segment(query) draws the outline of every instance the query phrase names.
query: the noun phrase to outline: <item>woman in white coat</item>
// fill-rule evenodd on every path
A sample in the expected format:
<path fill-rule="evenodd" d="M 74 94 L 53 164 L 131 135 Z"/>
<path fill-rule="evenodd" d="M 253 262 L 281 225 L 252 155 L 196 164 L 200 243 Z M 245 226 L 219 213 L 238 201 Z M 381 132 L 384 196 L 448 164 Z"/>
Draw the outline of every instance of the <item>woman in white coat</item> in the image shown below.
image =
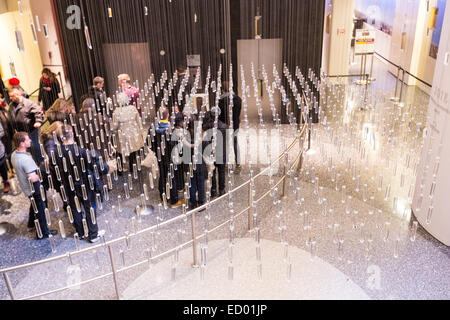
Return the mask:
<path fill-rule="evenodd" d="M 125 157 L 128 157 L 129 167 L 131 173 L 133 170 L 133 164 L 137 164 L 137 156 L 139 152 L 144 146 L 143 127 L 141 119 L 135 106 L 129 104 L 129 98 L 125 93 L 120 93 L 117 97 L 117 101 L 119 105 L 113 113 L 112 128 L 114 130 L 113 137 L 113 144 L 117 151 L 121 160 L 122 167 L 124 168 Z M 118 168 L 120 174 L 120 165 Z"/>

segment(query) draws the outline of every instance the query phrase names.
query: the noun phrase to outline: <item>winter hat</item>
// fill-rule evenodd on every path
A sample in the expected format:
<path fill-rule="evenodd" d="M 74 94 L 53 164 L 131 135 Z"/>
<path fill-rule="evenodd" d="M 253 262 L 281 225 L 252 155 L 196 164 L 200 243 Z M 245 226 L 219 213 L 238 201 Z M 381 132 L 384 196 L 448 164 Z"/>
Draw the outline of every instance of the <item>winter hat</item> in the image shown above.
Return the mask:
<path fill-rule="evenodd" d="M 17 78 L 13 78 L 9 79 L 9 85 L 12 86 L 16 86 L 20 85 L 20 80 Z"/>

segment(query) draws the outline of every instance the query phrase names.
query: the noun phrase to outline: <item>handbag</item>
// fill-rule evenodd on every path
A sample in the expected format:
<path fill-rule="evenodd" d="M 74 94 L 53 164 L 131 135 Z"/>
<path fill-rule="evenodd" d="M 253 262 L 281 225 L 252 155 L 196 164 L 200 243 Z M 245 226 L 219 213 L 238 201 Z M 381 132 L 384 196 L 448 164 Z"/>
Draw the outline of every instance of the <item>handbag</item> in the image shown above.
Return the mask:
<path fill-rule="evenodd" d="M 157 159 L 155 153 L 153 151 L 149 150 L 149 152 L 145 159 L 142 161 L 141 165 L 148 168 L 152 168 L 152 165 L 155 164 L 157 165 Z"/>

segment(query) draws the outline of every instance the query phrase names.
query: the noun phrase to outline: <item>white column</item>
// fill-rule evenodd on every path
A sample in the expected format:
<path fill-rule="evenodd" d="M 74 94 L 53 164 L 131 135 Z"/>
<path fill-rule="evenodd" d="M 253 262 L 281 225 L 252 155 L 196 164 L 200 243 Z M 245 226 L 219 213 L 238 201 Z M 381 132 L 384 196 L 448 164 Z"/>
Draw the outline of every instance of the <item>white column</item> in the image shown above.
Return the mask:
<path fill-rule="evenodd" d="M 450 40 L 450 10 L 446 10 L 442 34 L 431 95 L 424 147 L 420 164 L 419 163 L 415 194 L 412 208 L 416 217 L 421 225 L 433 236 L 446 245 L 450 247 L 450 131 L 450 68 L 449 64 Z M 432 216 L 428 215 L 432 209 Z"/>
<path fill-rule="evenodd" d="M 329 2 L 327 2 L 326 11 L 327 15 L 331 10 L 331 21 L 330 34 L 325 35 L 324 57 L 328 58 L 328 63 L 323 63 L 325 73 L 329 75 L 345 75 L 349 73 L 349 67 L 351 48 L 351 42 L 353 30 L 353 21 L 355 4 L 355 0 L 340 0 L 338 1 L 333 1 L 331 9 L 329 6 Z M 327 18 L 325 15 L 325 25 L 327 22 Z M 329 40 L 329 46 L 326 44 Z"/>
<path fill-rule="evenodd" d="M 419 1 L 397 0 L 395 14 L 394 23 L 392 33 L 390 55 L 389 59 L 406 70 L 415 74 L 412 69 L 413 62 L 413 58 L 417 58 L 418 42 L 422 43 L 420 38 L 416 37 L 417 30 L 422 27 L 418 25 L 419 7 L 420 6 Z M 413 79 L 406 75 L 405 80 L 408 85 L 414 85 Z M 393 66 L 389 65 L 389 69 L 392 74 L 397 75 L 397 69 Z"/>

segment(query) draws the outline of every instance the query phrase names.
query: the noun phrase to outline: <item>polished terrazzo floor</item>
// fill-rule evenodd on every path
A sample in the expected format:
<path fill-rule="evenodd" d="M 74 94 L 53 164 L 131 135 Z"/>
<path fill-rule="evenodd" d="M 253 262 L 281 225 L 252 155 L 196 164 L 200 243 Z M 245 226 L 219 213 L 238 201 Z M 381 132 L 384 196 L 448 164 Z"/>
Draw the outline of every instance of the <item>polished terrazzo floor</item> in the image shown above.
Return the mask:
<path fill-rule="evenodd" d="M 244 254 L 235 253 L 236 265 L 249 265 L 245 272 L 254 272 L 252 281 L 262 281 L 257 285 L 263 287 L 265 279 L 271 279 L 276 274 L 286 274 L 286 267 L 290 265 L 294 277 L 277 277 L 281 288 L 298 285 L 315 289 L 309 297 L 306 289 L 298 299 L 343 298 L 347 295 L 328 296 L 328 292 L 337 292 L 337 288 L 345 291 L 346 286 L 329 281 L 329 274 L 305 272 L 301 282 L 302 268 L 324 262 L 357 287 L 361 295 L 348 295 L 352 298 L 389 299 L 450 299 L 450 278 L 446 276 L 450 267 L 450 249 L 436 241 L 419 226 L 416 234 L 410 203 L 415 184 L 415 172 L 421 148 L 423 130 L 426 123 L 428 96 L 415 87 L 407 87 L 403 108 L 390 102 L 396 79 L 386 72 L 385 66 L 376 60 L 377 81 L 370 86 L 366 95 L 365 88 L 347 82 L 330 84 L 326 90 L 322 107 L 321 123 L 313 126 L 312 148 L 305 156 L 301 173 L 288 179 L 285 199 L 281 198 L 281 187 L 259 204 L 256 209 L 260 231 L 263 269 L 262 279 L 258 276 L 257 241 L 237 240 L 236 250 L 242 245 Z M 174 254 L 118 275 L 118 285 L 121 298 L 137 298 L 192 299 L 185 279 L 199 282 L 196 287 L 200 289 L 213 278 L 229 289 L 229 273 L 225 258 L 230 242 L 229 223 L 217 232 L 208 235 L 208 243 L 201 239 L 207 258 L 202 281 L 201 269 L 190 269 L 189 249 L 182 250 L 177 264 Z M 2 249 L 0 269 L 63 254 L 93 245 L 71 239 L 73 230 L 62 212 L 52 217 L 52 224 L 57 225 L 59 219 L 64 220 L 69 239 L 55 238 L 56 253 L 52 251 L 49 240 L 35 241 L 26 226 L 28 202 L 22 195 L 1 196 L 0 241 Z M 111 271 L 108 250 L 100 246 L 97 251 L 9 274 L 17 299 L 87 280 Z M 113 246 L 116 267 L 120 268 L 145 260 L 148 247 L 156 255 L 189 240 L 191 236 L 190 219 L 174 225 L 161 228 L 156 233 L 154 243 L 150 234 Z M 99 225 L 107 230 L 106 241 L 132 231 L 131 222 L 134 207 L 139 203 L 139 190 L 134 190 L 134 200 L 122 202 L 123 212 L 118 217 L 111 214 L 111 203 L 99 215 Z M 45 297 L 52 299 L 116 299 L 112 276 Z M 197 216 L 197 232 L 201 233 L 229 219 L 229 198 Z M 255 230 L 248 232 L 248 220 L 246 213 L 234 222 L 235 238 L 255 239 Z M 160 290 L 144 293 L 138 285 L 154 288 L 141 280 L 155 270 L 161 271 Z M 244 188 L 237 196 L 232 197 L 233 208 L 237 213 L 248 206 L 248 189 Z M 257 197 L 266 192 L 271 180 L 265 176 L 255 181 Z M 158 222 L 155 214 L 145 218 L 137 226 L 140 230 Z M 240 176 L 231 176 L 237 185 L 249 179 L 249 169 L 246 165 Z M 289 145 L 295 135 L 291 127 L 284 126 L 285 145 Z M 4 282 L 0 281 L 0 299 L 9 299 L 8 292 Z M 180 210 L 169 210 L 162 215 L 165 221 L 180 214 Z M 264 258 L 264 252 L 276 253 L 277 245 L 279 257 Z M 241 295 L 248 299 L 259 297 L 248 292 Z M 157 194 L 152 192 L 150 203 L 157 203 Z M 298 152 L 297 146 L 289 156 L 292 160 Z M 277 299 L 282 295 L 270 296 L 270 291 L 263 297 Z M 172 276 L 177 267 L 182 279 Z M 120 193 L 111 193 L 114 200 Z M 265 168 L 252 166 L 254 170 Z"/>

